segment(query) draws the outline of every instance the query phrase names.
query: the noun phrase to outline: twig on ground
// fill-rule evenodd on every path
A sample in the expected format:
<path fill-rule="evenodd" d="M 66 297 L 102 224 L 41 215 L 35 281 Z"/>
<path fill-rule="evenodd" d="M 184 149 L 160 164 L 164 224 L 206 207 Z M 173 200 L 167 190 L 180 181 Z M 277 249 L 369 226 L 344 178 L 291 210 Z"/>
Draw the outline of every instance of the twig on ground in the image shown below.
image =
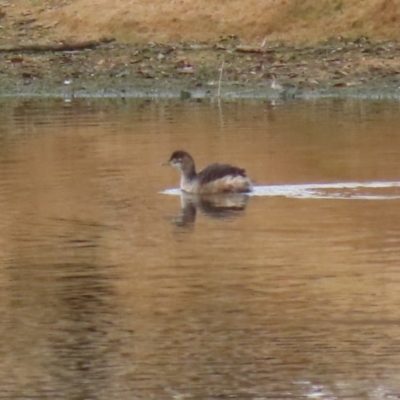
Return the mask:
<path fill-rule="evenodd" d="M 102 44 L 109 43 L 115 40 L 113 39 L 105 39 L 107 38 L 94 41 L 87 41 L 72 43 L 48 44 L 35 44 L 13 45 L 0 45 L 0 52 L 43 52 L 74 51 L 89 49 L 92 49 L 101 45 Z"/>
<path fill-rule="evenodd" d="M 217 97 L 220 97 L 221 93 L 221 88 L 223 72 L 225 60 L 223 58 L 222 64 L 220 68 L 220 73 L 218 85 Z"/>
<path fill-rule="evenodd" d="M 266 35 L 261 45 L 261 47 L 262 49 L 265 45 L 267 40 L 267 36 Z"/>

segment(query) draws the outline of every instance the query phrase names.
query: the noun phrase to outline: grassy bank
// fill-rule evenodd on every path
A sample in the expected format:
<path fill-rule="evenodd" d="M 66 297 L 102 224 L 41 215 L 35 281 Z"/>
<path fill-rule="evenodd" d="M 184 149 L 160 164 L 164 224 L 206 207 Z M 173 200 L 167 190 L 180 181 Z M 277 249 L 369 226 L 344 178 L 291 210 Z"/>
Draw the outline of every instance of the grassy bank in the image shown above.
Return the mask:
<path fill-rule="evenodd" d="M 59 0 L 5 0 L 0 3 L 0 55 L 2 62 L 0 85 L 2 94 L 37 93 L 99 93 L 111 91 L 119 95 L 134 94 L 139 90 L 164 91 L 179 94 L 181 90 L 198 91 L 212 95 L 219 93 L 219 86 L 226 93 L 244 93 L 281 94 L 281 89 L 290 86 L 297 92 L 326 95 L 347 90 L 361 95 L 398 96 L 400 85 L 400 1 L 396 0 L 247 0 Z M 117 39 L 90 49 L 56 51 L 48 48 L 57 45 L 95 40 L 104 37 Z M 274 76 L 278 85 L 271 86 Z M 219 71 L 224 64 L 223 75 Z"/>
<path fill-rule="evenodd" d="M 21 18 L 31 21 L 32 28 L 37 27 L 44 36 L 54 38 L 68 38 L 91 39 L 103 36 L 111 36 L 121 41 L 148 41 L 165 42 L 182 40 L 187 41 L 202 41 L 215 40 L 221 36 L 236 35 L 245 43 L 259 43 L 266 39 L 272 41 L 287 41 L 299 43 L 309 42 L 313 43 L 337 36 L 352 38 L 363 36 L 378 40 L 395 40 L 400 38 L 400 2 L 395 0 L 215 0 L 78 0 L 18 0 L 18 2 L 3 3 L 2 11 L 6 13 L 3 21 L 6 26 L 8 16 L 10 21 Z M 3 32 L 3 40 L 7 39 L 7 32 Z"/>

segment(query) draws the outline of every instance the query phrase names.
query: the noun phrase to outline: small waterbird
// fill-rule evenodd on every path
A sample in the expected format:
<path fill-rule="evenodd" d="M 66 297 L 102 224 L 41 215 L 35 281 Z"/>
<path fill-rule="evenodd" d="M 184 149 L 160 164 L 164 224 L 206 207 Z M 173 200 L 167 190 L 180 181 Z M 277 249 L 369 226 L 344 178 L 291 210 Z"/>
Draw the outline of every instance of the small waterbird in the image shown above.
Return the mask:
<path fill-rule="evenodd" d="M 210 165 L 197 174 L 194 159 L 190 154 L 182 150 L 172 152 L 172 154 L 169 160 L 161 165 L 171 165 L 181 171 L 181 179 L 180 186 L 181 190 L 188 193 L 201 194 L 232 193 L 244 193 L 252 191 L 253 185 L 250 179 L 248 178 L 245 170 L 228 164 L 215 163 Z"/>

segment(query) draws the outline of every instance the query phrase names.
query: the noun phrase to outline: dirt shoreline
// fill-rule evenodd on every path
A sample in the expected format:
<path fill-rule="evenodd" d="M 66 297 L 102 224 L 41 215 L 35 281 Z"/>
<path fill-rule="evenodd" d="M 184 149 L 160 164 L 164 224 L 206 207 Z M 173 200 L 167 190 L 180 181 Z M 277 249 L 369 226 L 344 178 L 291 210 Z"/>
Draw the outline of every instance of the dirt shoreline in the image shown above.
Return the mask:
<path fill-rule="evenodd" d="M 277 98 L 357 97 L 366 98 L 400 98 L 400 42 L 373 42 L 365 38 L 352 41 L 339 38 L 316 45 L 291 45 L 276 43 L 268 43 L 261 47 L 242 46 L 238 38 L 231 36 L 214 42 L 198 43 L 148 43 L 132 44 L 106 41 L 94 48 L 75 51 L 8 51 L 0 53 L 3 60 L 0 76 L 1 96 L 14 96 L 101 97 L 223 97 L 244 98 L 248 97 Z"/>
<path fill-rule="evenodd" d="M 361 5 L 358 0 L 345 2 L 305 0 L 301 1 L 267 1 L 262 4 L 254 0 L 221 2 L 200 1 L 196 3 L 179 1 L 142 2 L 131 0 L 116 3 L 103 0 L 22 0 L 17 2 L 3 1 L 0 5 L 0 96 L 117 97 L 229 97 L 294 98 L 327 97 L 399 98 L 400 86 L 400 41 L 398 31 L 400 8 L 395 2 L 380 0 Z M 102 34 L 106 40 L 99 40 Z"/>

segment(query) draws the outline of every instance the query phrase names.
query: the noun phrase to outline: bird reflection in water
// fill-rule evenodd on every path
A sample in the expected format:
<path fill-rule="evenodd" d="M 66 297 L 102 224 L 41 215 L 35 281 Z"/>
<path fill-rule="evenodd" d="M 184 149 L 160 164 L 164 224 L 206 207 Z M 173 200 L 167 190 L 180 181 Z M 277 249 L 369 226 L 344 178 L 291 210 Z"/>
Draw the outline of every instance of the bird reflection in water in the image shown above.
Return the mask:
<path fill-rule="evenodd" d="M 230 219 L 242 216 L 247 206 L 249 196 L 244 193 L 218 194 L 210 195 L 199 195 L 182 192 L 181 195 L 181 203 L 182 209 L 180 213 L 173 219 L 173 223 L 177 226 L 193 226 L 196 220 L 197 210 L 199 209 L 201 212 L 209 217 L 214 218 Z"/>

